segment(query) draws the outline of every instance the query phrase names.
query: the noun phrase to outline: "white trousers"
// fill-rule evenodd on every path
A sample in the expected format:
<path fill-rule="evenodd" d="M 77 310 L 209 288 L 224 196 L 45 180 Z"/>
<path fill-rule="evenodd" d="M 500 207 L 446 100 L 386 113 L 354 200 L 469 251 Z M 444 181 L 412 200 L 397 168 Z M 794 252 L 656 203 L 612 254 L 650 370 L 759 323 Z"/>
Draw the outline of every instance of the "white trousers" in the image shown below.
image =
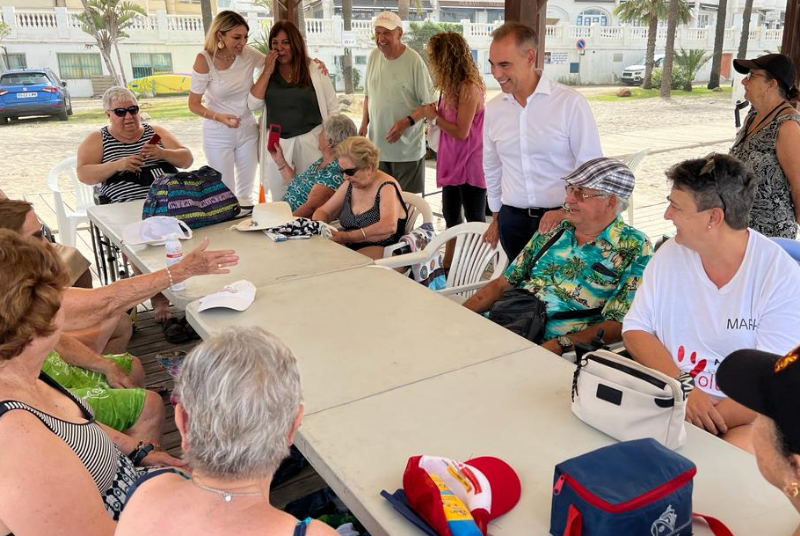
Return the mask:
<path fill-rule="evenodd" d="M 280 140 L 280 145 L 287 163 L 295 170 L 295 175 L 298 175 L 307 169 L 322 156 L 318 146 L 318 136 L 323 126 L 319 125 L 310 131 L 302 135 Z M 273 158 L 264 149 L 261 161 L 261 180 L 266 192 L 270 192 L 272 202 L 282 200 L 288 186 L 281 175 Z"/>
<path fill-rule="evenodd" d="M 230 128 L 219 122 L 204 120 L 202 129 L 203 137 L 203 147 L 208 165 L 220 172 L 224 183 L 234 194 L 242 206 L 253 206 L 253 193 L 255 178 L 258 162 L 257 146 L 258 138 L 258 127 L 253 117 L 244 120 L 238 128 Z"/>

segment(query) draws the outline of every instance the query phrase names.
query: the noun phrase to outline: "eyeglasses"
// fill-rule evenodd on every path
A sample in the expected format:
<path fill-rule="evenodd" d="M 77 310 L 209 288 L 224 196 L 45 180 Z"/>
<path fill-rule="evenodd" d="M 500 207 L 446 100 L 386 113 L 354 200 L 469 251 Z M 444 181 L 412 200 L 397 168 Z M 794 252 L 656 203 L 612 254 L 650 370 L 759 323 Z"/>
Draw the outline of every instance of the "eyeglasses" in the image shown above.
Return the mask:
<path fill-rule="evenodd" d="M 342 169 L 342 171 L 345 175 L 350 176 L 354 176 L 357 171 L 359 171 L 359 168 L 355 167 L 354 168 Z"/>
<path fill-rule="evenodd" d="M 611 194 L 605 193 L 601 193 L 593 194 L 585 193 L 583 189 L 579 187 L 572 185 L 568 185 L 564 188 L 567 195 L 572 194 L 580 203 L 588 199 L 602 197 L 607 197 Z"/>
<path fill-rule="evenodd" d="M 767 78 L 768 77 L 764 74 L 760 73 L 756 73 L 751 70 L 745 75 L 744 79 L 748 80 L 749 81 L 755 76 L 761 76 L 765 78 Z"/>
<path fill-rule="evenodd" d="M 117 108 L 109 110 L 109 111 L 114 113 L 117 117 L 124 118 L 129 112 L 133 116 L 137 115 L 140 109 L 138 105 L 133 105 L 126 108 Z"/>

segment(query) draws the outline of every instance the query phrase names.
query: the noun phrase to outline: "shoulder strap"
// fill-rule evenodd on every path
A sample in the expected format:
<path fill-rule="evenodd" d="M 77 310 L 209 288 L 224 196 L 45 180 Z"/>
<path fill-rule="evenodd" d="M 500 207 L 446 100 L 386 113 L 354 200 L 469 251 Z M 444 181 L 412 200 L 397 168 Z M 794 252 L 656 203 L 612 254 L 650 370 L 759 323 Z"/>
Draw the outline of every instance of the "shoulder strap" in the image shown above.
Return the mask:
<path fill-rule="evenodd" d="M 561 237 L 565 230 L 562 226 L 548 241 L 547 241 L 537 253 L 532 261 L 532 265 L 535 265 L 538 261 L 549 248 Z"/>
<path fill-rule="evenodd" d="M 165 474 L 174 473 L 189 481 L 190 477 L 174 467 L 169 467 L 165 468 L 161 468 L 154 470 L 148 472 L 136 479 L 132 486 L 127 490 L 125 503 L 127 503 L 138 488 L 147 481 L 155 477 Z"/>
<path fill-rule="evenodd" d="M 294 529 L 293 536 L 305 536 L 308 526 L 312 518 L 307 518 L 301 521 L 296 524 Z"/>
<path fill-rule="evenodd" d="M 384 181 L 378 188 L 378 196 L 382 188 L 387 184 L 391 184 L 395 190 L 399 201 L 405 212 L 405 219 L 408 219 L 409 215 L 408 212 L 408 208 L 405 203 L 403 199 L 400 191 L 396 183 L 392 181 Z"/>
<path fill-rule="evenodd" d="M 699 518 L 704 520 L 708 525 L 712 532 L 716 536 L 734 536 L 732 531 L 720 520 L 711 516 L 694 512 L 692 514 L 694 518 Z"/>

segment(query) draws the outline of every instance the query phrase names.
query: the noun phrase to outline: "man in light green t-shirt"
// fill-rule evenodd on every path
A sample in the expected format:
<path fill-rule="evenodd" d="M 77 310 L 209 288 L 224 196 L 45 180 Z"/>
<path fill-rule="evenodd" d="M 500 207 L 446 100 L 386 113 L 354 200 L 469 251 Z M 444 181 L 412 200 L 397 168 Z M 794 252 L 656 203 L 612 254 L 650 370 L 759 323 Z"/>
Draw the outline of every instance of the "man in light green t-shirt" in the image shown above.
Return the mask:
<path fill-rule="evenodd" d="M 380 169 L 398 180 L 403 191 L 422 193 L 424 189 L 425 169 L 424 161 L 425 149 L 422 106 L 434 102 L 431 79 L 426 66 L 419 54 L 402 43 L 402 22 L 397 14 L 387 11 L 379 14 L 374 23 L 377 48 L 371 53 L 367 65 L 363 114 L 359 135 L 368 137 L 380 150 Z"/>

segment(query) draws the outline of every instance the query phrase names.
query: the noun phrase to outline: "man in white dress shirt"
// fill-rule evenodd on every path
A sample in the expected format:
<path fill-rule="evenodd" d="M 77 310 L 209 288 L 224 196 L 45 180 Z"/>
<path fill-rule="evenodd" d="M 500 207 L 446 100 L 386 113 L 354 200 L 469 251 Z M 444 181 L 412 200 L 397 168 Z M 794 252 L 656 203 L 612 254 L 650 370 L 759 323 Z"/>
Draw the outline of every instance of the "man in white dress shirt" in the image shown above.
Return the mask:
<path fill-rule="evenodd" d="M 603 156 L 596 124 L 589 105 L 579 93 L 552 81 L 536 68 L 538 40 L 535 30 L 521 23 L 509 22 L 494 30 L 489 55 L 492 73 L 504 92 L 487 103 L 484 128 L 484 163 L 489 207 L 495 218 L 484 238 L 493 244 L 499 239 L 509 258 L 514 260 L 540 226 L 543 233 L 556 226 L 567 215 L 562 209 L 565 197 L 563 178 L 587 161 Z"/>

